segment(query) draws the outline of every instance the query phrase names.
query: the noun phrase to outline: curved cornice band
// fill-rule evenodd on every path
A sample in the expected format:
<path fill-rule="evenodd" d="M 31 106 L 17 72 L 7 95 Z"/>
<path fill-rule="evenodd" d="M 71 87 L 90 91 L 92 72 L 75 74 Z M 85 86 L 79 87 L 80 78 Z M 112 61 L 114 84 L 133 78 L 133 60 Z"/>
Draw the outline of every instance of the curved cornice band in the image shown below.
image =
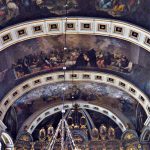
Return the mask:
<path fill-rule="evenodd" d="M 150 33 L 147 31 L 141 28 L 131 24 L 120 21 L 103 19 L 89 18 L 67 18 L 67 23 L 72 25 L 67 29 L 66 33 L 69 34 L 82 34 L 99 35 L 113 37 L 128 41 L 137 45 L 144 48 L 145 49 L 150 52 Z M 48 19 L 33 21 L 23 23 L 13 26 L 12 26 L 0 31 L 0 51 L 1 51 L 8 47 L 21 41 L 38 37 L 52 35 L 60 35 L 65 33 L 65 30 L 66 18 L 54 18 L 52 19 Z"/>
<path fill-rule="evenodd" d="M 117 76 L 111 74 L 107 74 L 99 72 L 89 71 L 75 71 L 73 74 L 72 71 L 66 71 L 65 76 L 65 81 L 69 81 L 72 82 L 72 80 L 75 81 L 81 81 L 86 82 L 84 81 L 90 82 L 103 83 L 111 85 L 120 89 L 124 91 L 134 98 L 143 108 L 148 116 L 150 116 L 150 102 L 147 96 L 141 91 L 131 83 Z M 32 90 L 40 86 L 53 83 L 62 82 L 64 81 L 64 72 L 62 71 L 58 72 L 55 72 L 46 74 L 29 79 L 20 84 L 14 88 L 9 92 L 6 95 L 1 101 L 0 106 L 0 119 L 3 120 L 6 113 L 10 107 L 11 105 L 23 95 Z"/>

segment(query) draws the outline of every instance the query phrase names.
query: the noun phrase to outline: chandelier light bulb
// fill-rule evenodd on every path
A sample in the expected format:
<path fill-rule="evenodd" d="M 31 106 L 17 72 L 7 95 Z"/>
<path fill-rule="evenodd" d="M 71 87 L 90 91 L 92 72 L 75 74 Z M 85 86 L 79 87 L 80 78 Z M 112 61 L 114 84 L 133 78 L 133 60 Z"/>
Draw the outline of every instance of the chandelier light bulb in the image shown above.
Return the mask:
<path fill-rule="evenodd" d="M 63 67 L 63 70 L 66 70 L 66 67 Z"/>
<path fill-rule="evenodd" d="M 67 50 L 67 47 L 64 47 L 64 50 Z"/>
<path fill-rule="evenodd" d="M 62 113 L 65 113 L 65 109 L 63 107 L 62 109 Z"/>

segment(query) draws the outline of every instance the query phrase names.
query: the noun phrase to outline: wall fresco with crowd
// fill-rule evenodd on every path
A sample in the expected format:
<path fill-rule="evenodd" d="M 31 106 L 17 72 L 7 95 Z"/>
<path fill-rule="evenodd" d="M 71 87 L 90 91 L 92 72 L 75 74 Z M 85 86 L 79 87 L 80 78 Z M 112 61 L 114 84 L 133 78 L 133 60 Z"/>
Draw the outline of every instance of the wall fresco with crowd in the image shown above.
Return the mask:
<path fill-rule="evenodd" d="M 105 69 L 109 69 L 126 73 L 130 73 L 132 70 L 133 64 L 126 56 L 121 53 L 114 52 L 105 51 L 107 52 L 101 51 L 97 51 L 93 48 L 94 49 L 85 50 L 81 50 L 81 48 L 75 48 L 71 49 L 67 48 L 65 50 L 61 52 L 58 50 L 51 50 L 47 52 L 42 51 L 38 53 L 32 54 L 27 55 L 22 58 L 18 59 L 14 65 L 13 63 L 14 74 L 15 72 L 16 79 L 21 78 L 30 74 L 40 72 L 44 70 L 54 70 L 58 68 L 62 68 L 64 66 L 74 69 L 80 68 L 84 69 L 85 67 L 88 68 L 94 67 L 95 68 Z"/>
<path fill-rule="evenodd" d="M 108 73 L 112 73 L 120 76 L 132 82 L 143 90 L 145 90 L 149 95 L 150 78 L 148 75 L 150 71 L 149 65 L 150 63 L 149 56 L 149 52 L 135 45 L 128 42 L 113 38 L 104 37 L 100 36 L 86 35 L 67 35 L 67 47 L 64 47 L 64 39 L 63 35 L 56 36 L 50 36 L 37 38 L 18 43 L 6 49 L 0 53 L 0 89 L 5 90 L 5 83 L 7 82 L 8 87 L 10 87 L 17 81 L 21 79 L 32 77 L 34 75 L 38 75 L 39 73 L 43 73 L 51 71 L 62 70 L 63 66 L 66 66 L 69 70 L 78 69 L 84 70 L 85 69 L 90 70 L 103 71 Z"/>

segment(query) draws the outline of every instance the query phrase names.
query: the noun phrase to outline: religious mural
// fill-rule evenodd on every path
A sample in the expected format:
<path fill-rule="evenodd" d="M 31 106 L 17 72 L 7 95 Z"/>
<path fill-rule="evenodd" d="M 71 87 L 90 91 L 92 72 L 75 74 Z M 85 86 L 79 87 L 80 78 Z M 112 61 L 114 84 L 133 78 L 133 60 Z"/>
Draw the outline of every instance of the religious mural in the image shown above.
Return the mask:
<path fill-rule="evenodd" d="M 77 10 L 78 6 L 78 2 L 75 0 L 69 0 L 67 1 L 67 5 L 66 6 L 66 1 L 65 0 L 61 1 L 63 0 L 49 0 L 51 1 L 47 0 L 36 0 L 36 4 L 40 7 L 40 9 L 44 8 L 48 9 L 49 12 L 51 12 L 55 14 L 62 15 L 66 13 L 66 7 L 67 7 L 68 14 L 70 12 L 78 11 Z"/>
<path fill-rule="evenodd" d="M 61 1 L 63 0 L 20 0 L 22 1 L 14 0 L 1 0 L 0 3 L 0 25 L 2 25 L 12 20 L 19 19 L 27 18 L 28 20 L 28 15 L 30 15 L 30 17 L 36 17 L 40 14 L 41 14 L 40 16 L 42 17 L 50 15 L 50 14 L 63 15 L 66 13 L 66 7 L 68 12 L 73 12 L 77 10 L 78 4 L 76 0 L 68 0 L 67 5 L 68 6 L 66 6 L 66 2 L 65 0 Z"/>
<path fill-rule="evenodd" d="M 7 26 L 26 21 L 31 20 L 47 18 L 52 17 L 56 17 L 65 16 L 66 12 L 66 7 L 67 9 L 67 15 L 72 17 L 73 16 L 87 16 L 105 18 L 113 19 L 115 18 L 132 23 L 134 23 L 143 27 L 149 29 L 150 22 L 149 17 L 150 10 L 148 6 L 150 5 L 150 1 L 148 0 L 91 0 L 67 0 L 67 6 L 66 4 L 66 0 L 0 0 L 0 27 L 3 28 Z"/>
<path fill-rule="evenodd" d="M 66 66 L 68 70 L 91 70 L 100 71 L 114 74 L 124 78 L 132 82 L 137 86 L 144 91 L 150 96 L 149 85 L 150 87 L 150 79 L 149 75 L 150 71 L 149 64 L 150 66 L 149 52 L 139 47 L 128 42 L 113 38 L 104 37 L 100 36 L 84 35 L 67 35 L 67 48 L 64 49 L 64 38 L 62 34 L 58 36 L 52 36 L 42 37 L 30 40 L 25 41 L 14 45 L 1 52 L 0 53 L 0 93 L 5 93 L 7 91 L 22 80 L 29 78 L 33 76 L 53 71 L 62 70 L 62 66 Z M 4 95 L 0 94 L 1 98 Z"/>
<path fill-rule="evenodd" d="M 0 24 L 3 24 L 14 18 L 16 18 L 19 14 L 19 7 L 15 2 L 10 0 L 11 1 L 7 0 L 5 1 L 1 0 L 0 3 Z"/>
<path fill-rule="evenodd" d="M 150 56 L 149 52 L 140 47 L 129 42 L 113 38 L 93 35 L 67 35 L 67 47 L 64 48 L 64 35 L 50 36 L 37 38 L 24 41 L 11 46 L 0 52 L 0 99 L 2 99 L 11 89 L 27 79 L 40 75 L 57 71 L 63 71 L 63 67 L 66 66 L 66 69 L 74 71 L 79 70 L 96 71 L 113 74 L 127 80 L 132 83 L 140 89 L 150 98 Z M 74 82 L 72 79 L 72 82 L 50 84 L 42 86 L 28 92 L 17 100 L 8 110 L 4 118 L 4 122 L 7 127 L 7 131 L 15 140 L 17 134 L 23 126 L 24 121 L 37 111 L 50 106 L 54 103 L 60 103 L 64 96 L 66 101 L 71 102 L 76 105 L 78 101 L 89 102 L 93 104 L 100 104 L 100 106 L 111 108 L 118 115 L 122 115 L 127 122 L 126 123 L 127 127 L 135 129 L 139 136 L 142 132 L 143 126 L 147 116 L 142 107 L 135 99 L 123 91 L 110 85 L 87 82 Z M 67 0 L 67 6 L 66 4 L 66 0 L 0 0 L 0 30 L 11 25 L 21 22 L 54 17 L 59 17 L 70 16 L 76 16 L 117 19 L 135 24 L 150 30 L 150 8 L 149 10 L 150 0 Z M 108 131 L 113 128 L 116 131 L 117 139 L 121 139 L 121 131 L 115 123 L 109 118 L 95 111 L 85 109 L 95 124 L 97 128 L 101 127 L 107 127 Z M 49 125 L 53 125 L 56 127 L 61 117 L 60 113 L 56 113 L 43 121 L 35 130 L 33 134 L 34 139 L 38 140 L 40 131 L 43 130 L 48 129 Z M 105 144 L 111 149 L 111 144 Z M 80 118 L 78 118 L 76 122 L 80 122 Z M 109 132 L 108 134 L 108 139 L 110 139 Z M 37 144 L 32 142 L 32 144 Z"/>
<path fill-rule="evenodd" d="M 129 14 L 131 14 L 137 10 L 141 2 L 140 0 L 97 0 L 96 6 L 97 10 L 104 11 L 113 16 L 117 16 L 117 17 Z"/>
<path fill-rule="evenodd" d="M 130 128 L 135 127 L 136 131 L 140 132 L 143 127 L 143 123 L 146 119 L 146 115 L 143 109 L 142 108 L 133 98 L 123 91 L 109 85 L 95 83 L 85 82 L 74 82 L 70 83 L 59 83 L 42 86 L 35 89 L 29 92 L 17 100 L 12 106 L 7 113 L 5 117 L 5 123 L 10 131 L 17 132 L 22 127 L 24 120 L 25 120 L 35 112 L 39 110 L 47 107 L 50 106 L 54 103 L 56 103 L 61 102 L 64 95 L 64 91 L 63 89 L 65 86 L 65 100 L 69 102 L 69 100 L 73 104 L 78 102 L 79 101 L 83 101 L 93 103 L 100 104 L 100 106 L 112 108 L 116 111 L 123 114 L 129 121 L 127 123 Z M 101 122 L 107 122 L 105 117 L 101 117 L 101 119 L 98 119 L 96 113 L 91 113 L 92 117 L 92 118 L 96 124 L 101 124 Z"/>

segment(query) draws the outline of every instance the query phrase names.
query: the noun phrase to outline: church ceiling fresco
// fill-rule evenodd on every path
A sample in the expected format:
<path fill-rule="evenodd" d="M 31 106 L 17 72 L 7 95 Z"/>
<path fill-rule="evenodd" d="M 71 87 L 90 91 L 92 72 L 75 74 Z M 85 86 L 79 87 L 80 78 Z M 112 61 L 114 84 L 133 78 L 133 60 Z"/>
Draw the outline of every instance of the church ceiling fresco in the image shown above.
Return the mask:
<path fill-rule="evenodd" d="M 104 11 L 113 16 L 117 16 L 117 17 L 126 15 L 131 14 L 136 11 L 141 3 L 141 0 L 96 0 L 96 9 L 100 11 Z"/>
<path fill-rule="evenodd" d="M 88 101 L 92 100 L 94 101 L 99 99 L 99 101 L 101 97 L 106 96 L 116 99 L 121 98 L 124 100 L 128 101 L 129 103 L 134 104 L 135 102 L 135 100 L 126 93 L 114 87 L 107 85 L 103 84 L 91 83 L 78 82 L 76 83 L 75 82 L 71 83 L 69 82 L 65 84 L 64 83 L 56 84 L 58 83 L 52 84 L 38 88 L 29 92 L 25 95 L 20 98 L 16 103 L 17 104 L 22 103 L 26 103 L 26 101 L 34 100 L 38 99 L 42 97 L 43 98 L 44 96 L 45 100 L 48 98 L 47 101 L 50 100 L 56 99 L 54 100 L 61 100 L 63 95 L 63 88 L 64 86 L 66 90 L 65 94 L 65 97 L 68 101 L 72 99 L 75 100 L 83 100 Z M 50 98 L 52 99 L 49 99 Z"/>
<path fill-rule="evenodd" d="M 150 67 L 149 53 L 145 50 L 135 45 L 128 42 L 113 38 L 104 37 L 100 36 L 84 35 L 67 35 L 67 41 L 68 49 L 63 49 L 64 42 L 64 38 L 61 34 L 60 36 L 53 36 L 43 37 L 25 41 L 14 45 L 1 52 L 0 53 L 0 97 L 2 98 L 4 93 L 17 84 L 25 79 L 44 73 L 57 70 L 61 70 L 64 65 L 70 70 L 79 69 L 83 70 L 84 69 L 91 70 L 100 71 L 117 75 L 122 77 L 133 83 L 142 90 L 150 97 L 150 76 L 149 78 L 150 71 Z"/>
<path fill-rule="evenodd" d="M 50 105 L 52 106 L 52 103 L 57 103 L 55 102 L 59 100 L 61 102 L 63 95 L 64 97 L 64 92 L 63 88 L 65 87 L 65 99 L 68 101 L 85 101 L 93 103 L 98 103 L 102 106 L 112 108 L 120 112 L 129 119 L 133 126 L 140 132 L 140 130 L 143 126 L 143 123 L 145 120 L 146 115 L 143 110 L 141 106 L 130 96 L 126 93 L 112 86 L 103 84 L 94 83 L 86 82 L 69 83 L 65 82 L 67 83 L 59 83 L 42 86 L 35 89 L 29 92 L 17 100 L 9 110 L 5 117 L 6 123 L 8 126 L 12 127 L 12 125 L 19 129 L 24 121 L 25 120 L 35 112 L 41 109 Z M 10 126 L 9 122 L 9 118 L 13 122 Z"/>
<path fill-rule="evenodd" d="M 68 0 L 67 10 L 68 16 L 83 16 L 98 17 L 114 19 L 118 19 L 136 24 L 148 29 L 150 29 L 150 16 L 149 18 L 150 8 L 149 10 L 150 1 L 148 0 L 91 0 Z M 0 24 L 1 28 L 14 24 L 29 20 L 42 19 L 44 18 L 65 16 L 65 0 L 0 0 Z"/>

